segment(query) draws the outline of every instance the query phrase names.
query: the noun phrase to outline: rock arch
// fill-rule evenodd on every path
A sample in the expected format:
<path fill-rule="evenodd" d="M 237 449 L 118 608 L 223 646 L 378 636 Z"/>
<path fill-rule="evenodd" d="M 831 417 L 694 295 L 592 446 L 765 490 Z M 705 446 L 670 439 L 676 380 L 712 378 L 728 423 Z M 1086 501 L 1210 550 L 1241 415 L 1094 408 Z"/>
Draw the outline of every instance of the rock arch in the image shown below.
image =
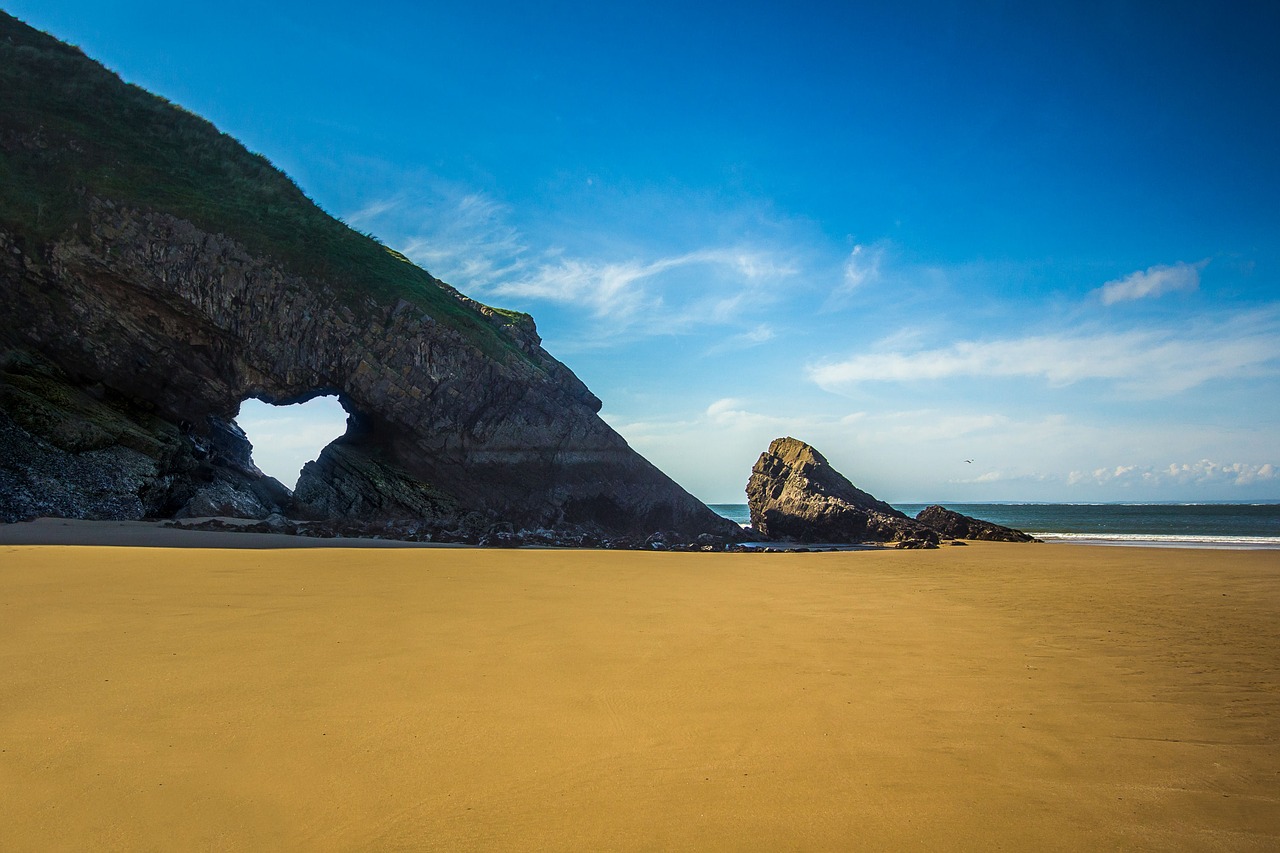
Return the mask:
<path fill-rule="evenodd" d="M 553 525 L 569 519 L 613 529 L 722 530 L 721 520 L 633 451 L 596 415 L 601 404 L 570 370 L 546 353 L 530 318 L 494 312 L 440 283 L 471 324 L 439 320 L 411 301 L 364 298 L 354 304 L 323 284 L 295 275 L 223 235 L 209 234 L 174 216 L 95 201 L 87 232 L 58 241 L 33 258 L 14 236 L 0 232 L 1 270 L 14 301 L 2 334 L 10 349 L 36 353 L 49 361 L 72 387 L 100 386 L 176 427 L 190 447 L 157 458 L 154 480 L 171 483 L 169 498 L 148 505 L 154 514 L 192 514 L 179 498 L 202 490 L 178 487 L 192 455 L 219 492 L 248 490 L 255 471 L 234 417 L 243 398 L 289 403 L 333 393 L 350 414 L 348 430 L 305 469 L 294 499 L 260 506 L 312 517 L 382 519 L 471 510 L 525 525 Z"/>
<path fill-rule="evenodd" d="M 689 532 L 736 530 L 637 455 L 597 415 L 601 404 L 570 370 L 546 353 L 530 317 L 477 304 L 374 240 L 325 215 L 289 178 L 204 120 L 124 82 L 82 53 L 0 12 L 0 88 L 6 99 L 0 145 L 6 180 L 0 182 L 0 517 L 46 514 L 130 517 L 190 512 L 193 498 L 216 487 L 270 503 L 275 493 L 251 464 L 246 442 L 232 422 L 240 401 L 250 396 L 283 401 L 331 390 L 352 413 L 349 430 L 305 474 L 290 509 L 347 518 L 393 518 L 445 511 L 444 506 L 520 524 L 556 524 L 570 517 L 614 531 L 668 527 Z"/>

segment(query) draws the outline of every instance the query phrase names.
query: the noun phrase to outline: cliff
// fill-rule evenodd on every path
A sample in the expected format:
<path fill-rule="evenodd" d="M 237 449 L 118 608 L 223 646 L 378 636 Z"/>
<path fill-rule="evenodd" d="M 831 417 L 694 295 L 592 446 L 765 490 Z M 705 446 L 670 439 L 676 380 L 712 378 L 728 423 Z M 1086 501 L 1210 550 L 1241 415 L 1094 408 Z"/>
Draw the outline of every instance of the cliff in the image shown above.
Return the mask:
<path fill-rule="evenodd" d="M 269 163 L 199 118 L 122 81 L 77 50 L 0 13 L 0 492 L 0 521 L 46 514 L 98 518 L 172 517 L 221 511 L 261 517 L 276 510 L 325 519 L 453 518 L 467 513 L 521 525 L 585 524 L 616 532 L 731 533 L 735 530 L 628 447 L 597 415 L 601 404 L 570 370 L 543 350 L 531 317 L 479 305 L 371 238 L 329 217 Z M 334 393 L 350 415 L 347 432 L 306 469 L 294 495 L 253 467 L 248 442 L 232 421 L 244 398 L 289 403 Z"/>

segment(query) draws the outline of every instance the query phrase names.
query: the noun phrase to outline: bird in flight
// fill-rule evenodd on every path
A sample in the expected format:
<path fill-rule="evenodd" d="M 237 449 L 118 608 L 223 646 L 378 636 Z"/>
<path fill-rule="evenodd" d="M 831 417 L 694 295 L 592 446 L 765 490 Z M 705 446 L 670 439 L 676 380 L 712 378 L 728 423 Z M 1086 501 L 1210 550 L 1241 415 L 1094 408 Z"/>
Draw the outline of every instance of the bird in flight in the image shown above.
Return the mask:
<path fill-rule="evenodd" d="M 972 464 L 974 460 L 972 459 L 968 459 L 964 461 L 969 464 Z"/>

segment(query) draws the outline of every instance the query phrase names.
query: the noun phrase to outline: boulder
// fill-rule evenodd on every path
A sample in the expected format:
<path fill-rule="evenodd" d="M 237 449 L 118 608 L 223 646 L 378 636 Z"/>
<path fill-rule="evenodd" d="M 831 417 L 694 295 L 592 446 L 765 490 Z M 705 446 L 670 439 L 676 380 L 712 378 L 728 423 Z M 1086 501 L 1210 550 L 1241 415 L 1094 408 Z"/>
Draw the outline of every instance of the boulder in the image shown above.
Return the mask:
<path fill-rule="evenodd" d="M 914 547 L 935 547 L 940 538 L 938 533 L 856 487 L 833 467 L 815 448 L 794 438 L 787 437 L 774 440 L 756 463 L 746 488 L 752 528 L 766 539 L 839 544 L 916 541 L 923 543 Z"/>
<path fill-rule="evenodd" d="M 1021 531 L 964 515 L 937 505 L 931 505 L 920 511 L 916 517 L 917 521 L 936 530 L 944 537 L 960 540 L 976 540 L 1014 542 L 1026 542 L 1039 541 Z"/>

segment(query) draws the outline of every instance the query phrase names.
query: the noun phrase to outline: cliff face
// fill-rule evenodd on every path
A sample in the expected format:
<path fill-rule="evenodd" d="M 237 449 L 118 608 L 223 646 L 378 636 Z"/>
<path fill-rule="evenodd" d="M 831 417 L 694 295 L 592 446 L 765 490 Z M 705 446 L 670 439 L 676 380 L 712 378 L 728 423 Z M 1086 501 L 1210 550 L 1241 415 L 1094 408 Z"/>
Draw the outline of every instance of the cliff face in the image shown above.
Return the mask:
<path fill-rule="evenodd" d="M 288 510 L 320 517 L 397 518 L 473 511 L 520 524 L 594 523 L 608 530 L 728 531 L 734 529 L 634 452 L 597 415 L 600 403 L 571 371 L 544 351 L 531 319 L 474 303 L 379 244 L 322 215 L 287 179 L 199 120 L 125 84 L 73 50 L 0 14 L 0 64 L 10 76 L 0 91 L 0 384 L 0 519 L 49 514 L 112 517 L 168 516 L 239 505 L 246 515 Z M 294 497 L 252 467 L 247 443 L 232 422 L 241 401 L 296 402 L 335 393 L 350 414 L 348 433 L 307 468 Z M 92 114 L 77 112 L 86 88 L 98 103 Z M 148 144 L 141 155 L 128 148 L 132 133 Z M 167 158 L 185 170 L 181 175 L 154 166 Z"/>

